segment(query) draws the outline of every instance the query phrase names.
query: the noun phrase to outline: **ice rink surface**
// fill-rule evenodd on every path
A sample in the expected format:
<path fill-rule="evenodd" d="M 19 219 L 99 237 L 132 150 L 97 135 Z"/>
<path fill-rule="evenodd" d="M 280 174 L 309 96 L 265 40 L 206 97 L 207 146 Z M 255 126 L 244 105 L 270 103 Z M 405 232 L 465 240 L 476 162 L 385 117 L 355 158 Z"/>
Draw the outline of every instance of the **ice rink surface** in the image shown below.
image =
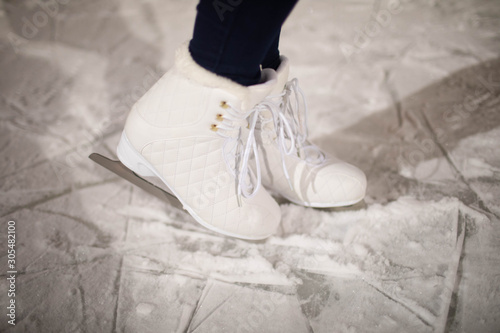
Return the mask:
<path fill-rule="evenodd" d="M 216 235 L 192 221 L 189 215 L 158 200 L 87 159 L 91 151 L 113 156 L 128 109 L 172 64 L 176 47 L 191 36 L 196 0 L 103 0 L 10 1 L 0 4 L 0 194 L 1 238 L 0 286 L 1 312 L 0 331 L 19 332 L 394 332 L 500 332 L 500 2 L 496 0 L 351 1 L 301 0 L 283 28 L 281 51 L 290 58 L 292 75 L 297 77 L 308 99 L 310 137 L 316 144 L 364 170 L 369 180 L 365 202 L 342 209 L 309 209 L 282 201 L 283 223 L 277 234 L 265 241 L 249 242 Z M 8 267 L 8 221 L 15 221 L 15 267 Z M 10 326 L 7 307 L 15 299 L 16 326 Z M 7 279 L 15 268 L 15 284 Z M 16 296 L 8 296 L 13 284 Z"/>

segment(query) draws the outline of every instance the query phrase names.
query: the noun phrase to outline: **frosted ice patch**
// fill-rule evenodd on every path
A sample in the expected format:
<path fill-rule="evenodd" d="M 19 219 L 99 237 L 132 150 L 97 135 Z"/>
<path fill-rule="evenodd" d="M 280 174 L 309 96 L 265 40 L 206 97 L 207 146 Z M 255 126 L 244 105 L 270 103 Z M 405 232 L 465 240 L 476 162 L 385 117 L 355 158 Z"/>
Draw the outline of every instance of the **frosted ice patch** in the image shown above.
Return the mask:
<path fill-rule="evenodd" d="M 136 310 L 138 314 L 144 316 L 148 315 L 153 311 L 155 307 L 153 304 L 145 303 L 140 303 L 136 306 Z"/>
<path fill-rule="evenodd" d="M 404 177 L 423 181 L 444 180 L 454 179 L 454 172 L 444 157 L 437 158 L 432 158 L 421 162 L 414 166 L 410 165 L 402 165 L 398 173 Z"/>
<path fill-rule="evenodd" d="M 424 331 L 443 327 L 446 319 L 462 247 L 465 227 L 464 215 L 480 221 L 482 215 L 467 208 L 455 199 L 444 199 L 438 202 L 420 201 L 406 196 L 385 206 L 375 205 L 359 211 L 338 211 L 318 210 L 291 205 L 282 205 L 283 217 L 281 233 L 263 242 L 249 242 L 228 238 L 203 231 L 181 229 L 175 226 L 162 223 L 130 222 L 128 241 L 118 245 L 117 251 L 126 251 L 128 260 L 125 275 L 131 270 L 156 275 L 182 276 L 196 280 L 209 278 L 213 280 L 232 283 L 292 288 L 303 285 L 313 275 L 329 282 L 325 287 L 329 293 L 334 291 L 339 295 L 337 300 L 325 301 L 322 307 L 314 310 L 317 324 L 323 327 L 332 318 L 322 315 L 323 306 L 327 313 L 339 313 L 332 325 L 356 326 L 359 322 L 365 323 L 385 316 L 402 325 Z M 366 308 L 361 308 L 354 317 L 350 308 L 355 297 L 355 304 L 373 304 Z M 392 320 L 384 320 L 387 330 L 393 325 Z"/>
<path fill-rule="evenodd" d="M 500 169 L 486 163 L 483 159 L 477 158 L 471 158 L 464 160 L 464 165 L 463 172 L 465 177 L 469 178 L 490 177 L 494 177 L 495 173 L 500 173 Z"/>
<path fill-rule="evenodd" d="M 136 218 L 141 220 L 156 221 L 162 221 L 164 222 L 171 221 L 171 219 L 165 210 L 162 210 L 155 207 L 145 207 L 132 205 L 128 205 L 120 208 L 116 211 L 119 215 L 126 216 L 130 218 Z"/>

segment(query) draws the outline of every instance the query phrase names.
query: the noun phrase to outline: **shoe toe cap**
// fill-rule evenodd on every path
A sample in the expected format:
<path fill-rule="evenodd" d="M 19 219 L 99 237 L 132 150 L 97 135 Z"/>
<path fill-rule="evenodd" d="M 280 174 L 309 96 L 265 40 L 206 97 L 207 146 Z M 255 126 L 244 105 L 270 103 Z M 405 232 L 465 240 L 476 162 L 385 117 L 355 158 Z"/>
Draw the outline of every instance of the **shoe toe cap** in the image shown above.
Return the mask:
<path fill-rule="evenodd" d="M 274 199 L 266 192 L 263 193 L 266 195 L 262 195 L 257 198 L 250 199 L 242 215 L 242 227 L 240 231 L 247 239 L 263 239 L 273 235 L 278 227 L 281 220 L 281 209 Z"/>
<path fill-rule="evenodd" d="M 365 195 L 367 183 L 366 176 L 361 170 L 354 166 L 344 162 L 337 162 L 320 169 L 315 178 L 314 183 L 308 194 L 310 201 L 320 207 L 331 207 L 351 205 L 363 199 Z"/>
<path fill-rule="evenodd" d="M 273 198 L 262 188 L 254 197 L 250 198 L 241 197 L 242 206 L 239 206 L 235 197 L 224 205 L 225 209 L 219 209 L 214 216 L 212 216 L 209 228 L 213 230 L 229 236 L 234 237 L 251 240 L 258 240 L 266 238 L 274 234 L 281 220 L 281 211 L 279 206 Z M 229 210 L 227 205 L 229 204 Z"/>

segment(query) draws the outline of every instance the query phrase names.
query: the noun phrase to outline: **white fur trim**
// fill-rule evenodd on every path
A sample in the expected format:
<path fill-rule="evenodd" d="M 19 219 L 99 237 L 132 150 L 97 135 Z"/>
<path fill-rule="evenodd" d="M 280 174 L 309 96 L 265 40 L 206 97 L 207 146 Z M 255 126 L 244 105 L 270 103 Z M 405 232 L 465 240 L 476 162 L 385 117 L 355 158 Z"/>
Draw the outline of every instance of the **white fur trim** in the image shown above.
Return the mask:
<path fill-rule="evenodd" d="M 194 61 L 190 53 L 188 46 L 188 42 L 184 42 L 176 51 L 175 66 L 180 72 L 188 78 L 208 87 L 215 88 L 219 88 L 225 90 L 230 93 L 243 100 L 246 98 L 247 93 L 247 87 L 239 84 L 227 78 L 218 75 L 203 68 Z"/>
<path fill-rule="evenodd" d="M 207 70 L 196 63 L 191 56 L 188 46 L 188 42 L 184 42 L 176 51 L 175 68 L 183 75 L 189 79 L 194 81 L 204 86 L 221 89 L 233 95 L 242 101 L 242 109 L 249 109 L 259 102 L 271 92 L 275 85 L 277 80 L 276 72 L 271 70 L 266 69 L 262 73 L 261 83 L 259 84 L 247 87 L 237 83 L 227 78 L 218 75 Z"/>

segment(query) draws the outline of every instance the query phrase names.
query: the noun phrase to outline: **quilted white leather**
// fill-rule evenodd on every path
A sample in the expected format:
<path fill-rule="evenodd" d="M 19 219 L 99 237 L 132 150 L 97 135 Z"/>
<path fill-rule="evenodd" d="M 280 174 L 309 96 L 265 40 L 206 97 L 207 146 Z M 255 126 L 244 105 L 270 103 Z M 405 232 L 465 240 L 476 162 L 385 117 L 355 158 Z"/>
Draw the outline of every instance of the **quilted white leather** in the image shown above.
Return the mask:
<path fill-rule="evenodd" d="M 260 188 L 252 198 L 242 197 L 240 206 L 236 193 L 236 182 L 234 173 L 224 161 L 223 145 L 226 139 L 213 130 L 213 125 L 218 124 L 218 118 L 227 112 L 223 103 L 230 104 L 244 113 L 270 93 L 276 83 L 275 73 L 266 72 L 263 83 L 250 87 L 244 87 L 211 73 L 196 65 L 186 49 L 178 54 L 175 66 L 160 79 L 134 106 L 129 114 L 118 150 L 119 159 L 128 167 L 138 173 L 151 173 L 160 178 L 182 203 L 187 211 L 200 223 L 208 228 L 227 235 L 248 239 L 260 239 L 273 235 L 281 218 L 280 208 L 264 188 Z"/>

